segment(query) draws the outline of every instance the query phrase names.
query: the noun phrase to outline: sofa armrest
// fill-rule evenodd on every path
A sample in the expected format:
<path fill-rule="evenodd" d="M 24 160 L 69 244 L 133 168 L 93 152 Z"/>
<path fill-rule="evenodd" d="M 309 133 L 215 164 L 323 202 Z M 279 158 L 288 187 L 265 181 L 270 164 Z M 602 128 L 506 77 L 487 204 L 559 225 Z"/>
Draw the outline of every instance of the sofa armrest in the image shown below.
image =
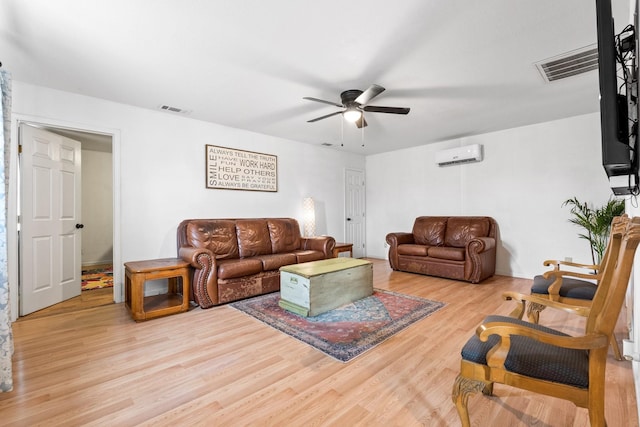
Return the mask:
<path fill-rule="evenodd" d="M 466 256 L 465 275 L 471 283 L 477 283 L 487 277 L 491 276 L 495 273 L 496 253 L 496 240 L 491 237 L 478 237 L 470 240 L 466 246 Z"/>
<path fill-rule="evenodd" d="M 478 237 L 470 240 L 467 244 L 467 252 L 471 253 L 473 252 L 479 254 L 488 251 L 495 250 L 495 239 L 490 237 Z"/>
<path fill-rule="evenodd" d="M 403 244 L 411 244 L 415 243 L 414 237 L 412 233 L 402 232 L 394 232 L 386 234 L 386 241 L 389 245 L 389 259 L 390 267 L 394 270 L 398 270 L 399 263 L 397 251 L 398 245 Z"/>
<path fill-rule="evenodd" d="M 396 247 L 401 244 L 411 244 L 415 243 L 413 234 L 405 232 L 394 232 L 392 233 L 388 233 L 386 237 L 386 241 L 390 246 L 394 246 Z"/>
<path fill-rule="evenodd" d="M 208 308 L 219 303 L 219 299 L 217 289 L 217 268 L 215 256 L 210 250 L 206 249 L 187 246 L 179 247 L 178 253 L 179 257 L 190 264 L 194 269 L 191 287 L 194 300 L 198 304 L 203 308 Z"/>
<path fill-rule="evenodd" d="M 305 250 L 311 250 L 323 252 L 325 259 L 332 258 L 336 242 L 334 238 L 330 236 L 319 236 L 315 237 L 301 237 L 301 248 Z"/>

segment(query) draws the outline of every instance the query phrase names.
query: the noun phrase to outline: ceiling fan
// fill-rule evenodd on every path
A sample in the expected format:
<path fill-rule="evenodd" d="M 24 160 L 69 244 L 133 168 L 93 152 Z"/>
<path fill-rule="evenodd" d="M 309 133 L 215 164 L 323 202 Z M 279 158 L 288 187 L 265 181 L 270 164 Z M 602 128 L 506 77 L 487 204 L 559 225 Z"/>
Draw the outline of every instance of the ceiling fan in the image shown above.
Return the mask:
<path fill-rule="evenodd" d="M 364 112 L 390 113 L 393 114 L 408 114 L 411 108 L 389 107 L 367 105 L 370 101 L 384 91 L 384 87 L 374 84 L 364 91 L 355 89 L 347 90 L 341 93 L 341 104 L 311 97 L 304 97 L 304 99 L 331 105 L 345 109 L 307 121 L 314 122 L 325 119 L 334 115 L 343 114 L 345 120 L 355 123 L 358 128 L 366 127 L 367 123 L 364 117 Z"/>

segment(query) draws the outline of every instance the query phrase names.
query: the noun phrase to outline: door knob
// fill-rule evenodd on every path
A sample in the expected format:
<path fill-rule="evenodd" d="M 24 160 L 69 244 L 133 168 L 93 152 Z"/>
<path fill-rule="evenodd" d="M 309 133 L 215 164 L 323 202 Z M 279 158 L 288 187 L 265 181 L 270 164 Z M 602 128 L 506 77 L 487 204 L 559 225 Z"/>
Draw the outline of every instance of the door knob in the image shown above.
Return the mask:
<path fill-rule="evenodd" d="M 75 227 L 76 229 L 80 229 L 84 228 L 84 225 L 82 224 L 76 224 Z"/>

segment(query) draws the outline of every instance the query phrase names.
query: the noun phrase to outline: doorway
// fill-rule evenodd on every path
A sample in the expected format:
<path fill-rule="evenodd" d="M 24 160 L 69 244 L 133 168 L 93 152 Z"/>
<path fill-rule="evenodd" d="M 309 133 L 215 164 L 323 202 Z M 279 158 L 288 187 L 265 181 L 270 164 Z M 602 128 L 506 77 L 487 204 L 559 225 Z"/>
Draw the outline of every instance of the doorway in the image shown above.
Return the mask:
<path fill-rule="evenodd" d="M 353 243 L 353 258 L 361 258 L 366 256 L 365 249 L 365 186 L 364 171 L 349 169 L 345 169 L 345 235 L 346 243 Z"/>
<path fill-rule="evenodd" d="M 42 131 L 57 135 L 63 140 L 72 140 L 79 141 L 81 148 L 81 180 L 80 209 L 81 213 L 75 227 L 79 228 L 82 248 L 79 252 L 79 261 L 74 269 L 74 274 L 80 277 L 80 269 L 96 267 L 114 263 L 114 190 L 113 135 L 104 133 L 30 122 L 24 122 L 19 125 L 27 124 Z M 112 275 L 111 288 L 82 292 L 82 294 L 93 292 L 93 294 L 74 297 L 63 303 L 41 311 L 54 313 L 62 308 L 67 311 L 73 311 L 96 305 L 100 301 L 104 303 L 111 303 L 118 300 L 118 293 Z M 19 239 L 22 241 L 28 230 L 29 221 L 22 221 Z M 26 296 L 21 282 L 20 303 L 20 316 L 27 314 L 22 308 Z M 33 171 L 20 170 L 20 179 Z M 18 194 L 18 210 L 23 204 L 22 195 Z M 20 159 L 20 168 L 24 168 L 24 161 Z M 24 274 L 18 273 L 21 280 Z"/>

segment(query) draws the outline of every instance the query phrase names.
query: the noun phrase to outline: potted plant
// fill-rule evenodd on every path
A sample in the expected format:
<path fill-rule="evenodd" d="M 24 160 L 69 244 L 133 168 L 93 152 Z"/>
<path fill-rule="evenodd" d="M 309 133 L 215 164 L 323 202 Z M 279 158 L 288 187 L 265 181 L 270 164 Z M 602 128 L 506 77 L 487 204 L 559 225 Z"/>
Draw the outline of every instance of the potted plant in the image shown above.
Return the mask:
<path fill-rule="evenodd" d="M 593 264 L 600 264 L 603 254 L 607 246 L 611 223 L 614 217 L 622 215 L 625 210 L 625 205 L 624 200 L 610 198 L 606 204 L 599 208 L 591 207 L 586 203 L 582 203 L 575 197 L 565 201 L 562 206 L 572 206 L 570 211 L 573 216 L 569 221 L 585 229 L 587 233 L 579 233 L 579 237 L 589 241 L 591 249 Z"/>

